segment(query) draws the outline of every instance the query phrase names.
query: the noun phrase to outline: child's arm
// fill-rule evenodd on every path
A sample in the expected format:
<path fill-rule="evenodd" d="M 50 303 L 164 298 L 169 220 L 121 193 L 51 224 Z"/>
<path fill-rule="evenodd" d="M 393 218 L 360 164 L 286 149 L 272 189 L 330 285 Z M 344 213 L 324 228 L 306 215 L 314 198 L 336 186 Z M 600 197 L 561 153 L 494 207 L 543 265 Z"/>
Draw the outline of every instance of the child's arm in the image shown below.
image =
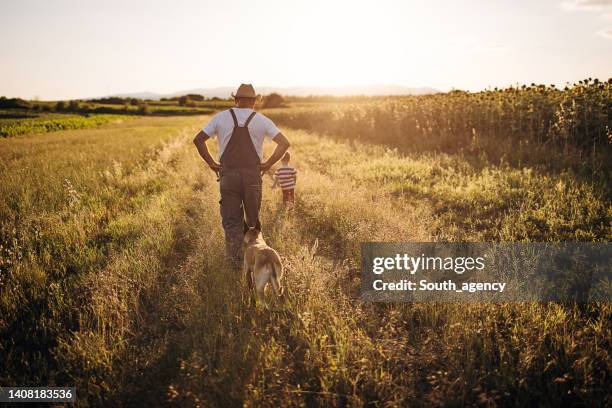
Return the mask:
<path fill-rule="evenodd" d="M 272 175 L 272 177 L 274 181 L 273 185 L 272 183 L 272 188 L 276 188 L 278 185 L 278 181 L 277 177 L 276 172 Z"/>

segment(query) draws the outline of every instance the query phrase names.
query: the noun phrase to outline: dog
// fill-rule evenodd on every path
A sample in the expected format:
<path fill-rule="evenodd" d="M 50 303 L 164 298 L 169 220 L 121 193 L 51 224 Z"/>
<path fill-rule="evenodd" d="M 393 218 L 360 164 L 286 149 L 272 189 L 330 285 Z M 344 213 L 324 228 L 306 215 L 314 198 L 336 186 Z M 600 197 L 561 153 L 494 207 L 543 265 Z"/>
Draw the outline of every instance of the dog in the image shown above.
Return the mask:
<path fill-rule="evenodd" d="M 283 267 L 280 257 L 276 251 L 267 245 L 260 230 L 256 227 L 252 227 L 245 233 L 244 240 L 246 247 L 244 254 L 243 270 L 246 276 L 250 291 L 254 289 L 256 302 L 261 301 L 267 307 L 264 297 L 264 291 L 268 283 L 270 282 L 276 295 L 281 299 L 284 294 L 284 289 L 280 282 L 283 274 Z"/>

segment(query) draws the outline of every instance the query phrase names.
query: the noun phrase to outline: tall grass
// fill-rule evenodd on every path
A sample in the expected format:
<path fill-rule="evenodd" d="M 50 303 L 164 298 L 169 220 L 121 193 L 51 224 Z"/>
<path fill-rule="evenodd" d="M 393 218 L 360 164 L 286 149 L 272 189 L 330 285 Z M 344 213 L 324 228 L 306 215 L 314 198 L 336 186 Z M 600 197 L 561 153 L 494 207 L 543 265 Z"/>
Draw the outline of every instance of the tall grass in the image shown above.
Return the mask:
<path fill-rule="evenodd" d="M 402 152 L 482 153 L 495 162 L 530 163 L 563 166 L 581 160 L 581 168 L 589 164 L 596 171 L 609 160 L 612 143 L 612 79 L 605 82 L 588 79 L 561 90 L 553 86 L 535 85 L 490 90 L 473 93 L 460 91 L 422 96 L 390 97 L 385 100 L 374 100 L 351 104 L 328 104 L 320 106 L 270 110 L 266 112 L 273 120 L 288 126 L 327 134 L 331 137 L 381 144 L 397 148 Z M 559 158 L 563 159 L 560 164 L 555 163 Z"/>
<path fill-rule="evenodd" d="M 185 333 L 189 346 L 179 359 L 178 377 L 168 386 L 170 401 L 185 405 L 222 406 L 233 405 L 262 406 L 467 405 L 605 405 L 609 355 L 610 307 L 603 303 L 583 308 L 553 304 L 521 303 L 511 304 L 363 304 L 358 297 L 359 280 L 357 244 L 362 241 L 432 240 L 442 225 L 425 200 L 396 196 L 393 187 L 368 175 L 377 171 L 378 162 L 368 163 L 366 159 L 384 150 L 378 147 L 337 143 L 311 133 L 291 132 L 294 156 L 300 175 L 296 207 L 293 213 L 281 209 L 279 192 L 266 188 L 263 215 L 264 232 L 270 244 L 283 254 L 289 298 L 287 309 L 272 314 L 250 310 L 239 278 L 222 274 L 220 230 L 213 228 L 213 238 L 201 237 L 206 257 L 194 252 L 185 265 L 198 271 L 202 304 L 188 315 Z M 405 171 L 409 158 L 385 157 L 388 170 Z M 479 231 L 461 232 L 461 239 L 479 239 Z M 460 238 L 451 230 L 446 230 L 447 237 Z M 529 190 L 529 183 L 518 188 Z"/>
<path fill-rule="evenodd" d="M 189 123 L 184 119 L 149 120 L 109 125 L 96 129 L 61 132 L 42 138 L 35 136 L 0 140 L 1 168 L 0 193 L 3 197 L 0 207 L 0 352 L 3 365 L 0 375 L 1 383 L 18 385 L 88 383 L 89 376 L 95 377 L 92 387 L 105 379 L 97 369 L 116 357 L 103 346 L 110 335 L 113 348 L 121 347 L 121 337 L 113 337 L 126 329 L 125 314 L 140 291 L 129 284 L 137 281 L 137 286 L 149 281 L 148 272 L 167 250 L 168 232 L 166 223 L 173 215 L 177 197 L 169 190 L 173 185 L 168 175 L 172 174 L 172 146 L 166 143 L 177 135 L 177 130 Z M 87 353 L 83 352 L 79 371 L 70 370 L 79 342 L 81 330 L 90 338 Z M 107 273 L 118 273 L 122 278 L 104 280 Z M 87 394 L 97 395 L 101 389 L 88 389 Z M 106 308 L 97 305 L 99 295 Z M 140 252 L 142 258 L 134 262 Z"/>
<path fill-rule="evenodd" d="M 223 262 L 223 239 L 218 206 L 218 185 L 189 142 L 203 118 L 146 118 L 97 128 L 53 133 L 44 138 L 27 136 L 0 140 L 1 167 L 0 244 L 0 383 L 26 385 L 76 385 L 80 405 L 283 406 L 400 406 L 479 405 L 604 406 L 609 403 L 611 312 L 609 304 L 573 305 L 525 303 L 507 304 L 369 304 L 359 301 L 359 243 L 363 241 L 502 240 L 569 240 L 610 241 L 610 203 L 597 185 L 568 172 L 550 173 L 539 169 L 492 165 L 485 158 L 454 154 L 405 154 L 384 146 L 285 129 L 292 142 L 292 159 L 299 170 L 296 208 L 290 213 L 281 206 L 280 192 L 265 178 L 262 224 L 266 240 L 281 253 L 286 269 L 287 304 L 274 303 L 275 312 L 250 308 L 244 277 L 230 272 Z"/>

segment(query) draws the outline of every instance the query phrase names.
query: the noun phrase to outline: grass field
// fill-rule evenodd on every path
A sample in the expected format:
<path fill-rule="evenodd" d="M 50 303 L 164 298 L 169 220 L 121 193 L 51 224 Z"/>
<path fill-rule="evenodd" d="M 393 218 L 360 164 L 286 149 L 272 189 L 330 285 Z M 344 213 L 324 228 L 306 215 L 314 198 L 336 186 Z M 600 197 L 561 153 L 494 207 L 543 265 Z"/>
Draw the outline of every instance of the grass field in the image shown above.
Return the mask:
<path fill-rule="evenodd" d="M 217 178 L 200 160 L 190 140 L 208 117 L 146 117 L 92 128 L 0 139 L 0 288 L 0 384 L 76 385 L 81 405 L 144 405 L 255 406 L 544 405 L 604 406 L 609 403 L 611 304 L 565 305 L 552 303 L 466 304 L 443 303 L 367 304 L 359 300 L 359 243 L 365 241 L 610 241 L 612 208 L 606 179 L 597 170 L 587 173 L 492 160 L 478 151 L 404 151 L 386 143 L 335 137 L 331 129 L 303 130 L 302 122 L 292 120 L 291 111 L 278 111 L 277 118 L 292 143 L 292 156 L 299 173 L 296 208 L 288 213 L 280 204 L 280 194 L 266 177 L 261 222 L 269 244 L 278 250 L 286 264 L 287 310 L 271 313 L 249 308 L 245 282 L 225 270 Z"/>
<path fill-rule="evenodd" d="M 7 111 L 6 117 L 0 116 L 0 137 L 10 137 L 22 134 L 33 133 L 45 133 L 70 129 L 79 129 L 97 126 L 111 122 L 116 122 L 131 119 L 131 116 L 121 115 L 110 115 L 106 114 L 82 116 L 71 114 L 33 114 L 27 111 L 21 112 Z"/>
<path fill-rule="evenodd" d="M 124 98 L 114 97 L 82 100 L 60 101 L 50 101 L 24 100 L 20 98 L 7 98 L 0 95 L 0 123 L 6 119 L 33 119 L 38 117 L 42 120 L 47 119 L 90 117 L 100 118 L 112 115 L 131 116 L 138 115 L 169 116 L 210 114 L 220 109 L 229 107 L 233 103 L 226 99 L 191 100 L 186 97 L 184 101 L 179 102 L 178 98 L 171 100 L 148 100 L 132 98 Z"/>

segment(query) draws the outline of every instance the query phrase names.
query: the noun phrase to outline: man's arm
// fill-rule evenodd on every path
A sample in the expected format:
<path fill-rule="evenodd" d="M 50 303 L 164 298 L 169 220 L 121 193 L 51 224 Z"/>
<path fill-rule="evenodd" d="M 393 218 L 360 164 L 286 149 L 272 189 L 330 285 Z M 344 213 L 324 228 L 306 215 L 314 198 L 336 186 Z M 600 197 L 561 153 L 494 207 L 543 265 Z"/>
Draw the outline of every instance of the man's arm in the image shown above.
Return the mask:
<path fill-rule="evenodd" d="M 214 172 L 218 174 L 218 172 L 221 168 L 221 165 L 214 160 L 209 151 L 207 147 L 206 141 L 210 138 L 205 132 L 201 130 L 195 137 L 193 141 L 200 155 L 203 159 Z"/>
<path fill-rule="evenodd" d="M 277 145 L 273 153 L 268 160 L 263 163 L 259 165 L 262 174 L 271 168 L 275 163 L 279 161 L 290 146 L 290 142 L 282 133 L 278 133 L 273 139 L 273 140 Z"/>

